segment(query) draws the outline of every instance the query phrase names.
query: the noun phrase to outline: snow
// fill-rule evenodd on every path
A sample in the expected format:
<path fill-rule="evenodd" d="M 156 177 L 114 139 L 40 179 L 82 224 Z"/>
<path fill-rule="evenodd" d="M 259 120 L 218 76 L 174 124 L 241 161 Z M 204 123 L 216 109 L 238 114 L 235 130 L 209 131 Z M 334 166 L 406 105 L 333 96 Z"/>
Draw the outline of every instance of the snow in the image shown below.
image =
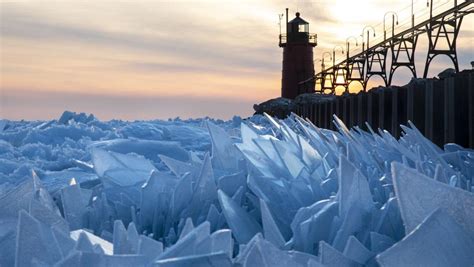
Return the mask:
<path fill-rule="evenodd" d="M 321 129 L 294 114 L 284 120 L 259 115 L 244 120 L 238 117 L 226 122 L 210 119 L 126 122 L 117 120 L 105 122 L 84 113 L 65 112 L 58 120 L 36 122 L 0 120 L 0 266 L 108 266 L 368 266 L 445 265 L 470 266 L 474 264 L 474 187 L 474 151 L 451 143 L 439 148 L 423 137 L 413 124 L 402 127 L 404 133 L 399 141 L 383 130 L 364 132 L 358 128 L 348 129 L 336 116 L 333 120 L 339 131 Z"/>

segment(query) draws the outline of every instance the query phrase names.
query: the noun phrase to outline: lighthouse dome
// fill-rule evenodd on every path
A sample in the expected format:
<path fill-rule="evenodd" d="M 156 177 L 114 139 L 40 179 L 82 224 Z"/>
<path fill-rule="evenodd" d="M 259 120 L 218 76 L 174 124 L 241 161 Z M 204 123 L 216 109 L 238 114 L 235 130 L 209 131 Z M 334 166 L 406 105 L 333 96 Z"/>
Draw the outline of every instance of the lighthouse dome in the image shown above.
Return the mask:
<path fill-rule="evenodd" d="M 292 20 L 288 22 L 288 28 L 289 32 L 296 33 L 309 33 L 309 23 L 300 17 L 300 13 L 298 11 L 296 14 L 296 17 Z"/>

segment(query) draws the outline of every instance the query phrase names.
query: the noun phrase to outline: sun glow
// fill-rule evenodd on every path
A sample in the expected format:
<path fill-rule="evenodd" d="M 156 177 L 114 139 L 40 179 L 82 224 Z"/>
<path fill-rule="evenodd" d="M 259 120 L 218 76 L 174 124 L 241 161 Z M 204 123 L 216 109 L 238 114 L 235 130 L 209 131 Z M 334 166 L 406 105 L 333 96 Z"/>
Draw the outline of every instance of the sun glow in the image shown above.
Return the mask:
<path fill-rule="evenodd" d="M 411 24 L 410 0 L 336 0 L 312 1 L 250 0 L 153 1 L 145 0 L 112 2 L 108 0 L 24 1 L 0 1 L 0 117 L 15 118 L 34 118 L 62 112 L 57 102 L 72 103 L 77 111 L 89 109 L 89 98 L 106 99 L 110 105 L 94 112 L 101 118 L 111 118 L 114 112 L 123 112 L 126 108 L 109 99 L 152 99 L 156 100 L 188 98 L 196 102 L 189 108 L 209 110 L 208 100 L 223 99 L 235 104 L 234 111 L 245 115 L 252 112 L 251 104 L 279 96 L 281 92 L 281 69 L 282 51 L 278 46 L 279 16 L 288 6 L 291 20 L 298 10 L 304 19 L 310 23 L 310 32 L 318 35 L 318 45 L 313 52 L 316 73 L 320 72 L 323 55 L 326 69 L 332 65 L 333 48 L 340 45 L 345 51 L 347 37 L 352 36 L 358 39 L 358 47 L 353 37 L 350 43 L 350 57 L 362 51 L 361 29 L 369 25 L 375 27 L 376 37 L 370 34 L 370 45 L 382 40 L 384 14 L 389 11 L 397 12 L 400 22 L 394 31 L 399 32 Z M 457 42 L 461 69 L 471 68 L 473 31 L 468 28 L 474 20 L 473 16 L 465 19 Z M 427 11 L 426 0 L 414 0 L 416 21 L 420 22 Z M 154 105 L 162 116 L 177 115 L 188 106 L 184 104 L 178 108 L 175 103 L 172 109 Z M 405 84 L 411 77 L 411 72 L 397 70 L 395 77 L 396 84 Z M 453 0 L 435 0 L 437 10 L 444 10 L 453 4 Z M 430 75 L 452 65 L 435 60 Z M 337 47 L 334 57 L 336 64 L 345 59 L 347 54 Z M 126 114 L 131 118 L 141 115 L 145 110 L 130 108 Z M 417 47 L 425 53 L 428 40 L 423 37 Z M 361 85 L 353 82 L 349 87 L 350 93 L 361 89 Z M 380 85 L 380 80 L 370 79 L 367 89 Z M 44 107 L 38 107 L 37 97 L 45 97 Z M 72 95 L 84 96 L 88 101 L 77 101 Z M 206 115 L 223 116 L 220 110 Z M 392 24 L 391 16 L 386 16 L 387 23 Z M 424 53 L 418 59 L 423 65 Z"/>
<path fill-rule="evenodd" d="M 349 0 L 338 0 L 330 7 L 330 11 L 333 17 L 336 18 L 339 22 L 346 23 L 359 23 L 376 19 L 381 16 L 379 11 L 383 9 L 376 5 L 370 0 L 361 0 L 357 1 Z"/>

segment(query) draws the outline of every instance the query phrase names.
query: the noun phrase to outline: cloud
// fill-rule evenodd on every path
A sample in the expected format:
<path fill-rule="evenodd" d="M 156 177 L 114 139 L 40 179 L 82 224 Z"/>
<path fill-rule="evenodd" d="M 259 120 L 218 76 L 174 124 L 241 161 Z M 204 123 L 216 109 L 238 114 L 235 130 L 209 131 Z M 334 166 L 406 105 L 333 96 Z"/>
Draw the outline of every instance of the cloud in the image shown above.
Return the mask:
<path fill-rule="evenodd" d="M 247 68 L 267 71 L 273 70 L 279 65 L 271 56 L 276 52 L 271 52 L 258 45 L 251 49 L 241 46 L 237 43 L 233 45 L 219 43 L 207 37 L 211 35 L 204 27 L 194 29 L 202 33 L 202 38 L 186 38 L 177 30 L 170 29 L 174 35 L 152 37 L 128 33 L 118 33 L 103 31 L 99 29 L 87 28 L 77 25 L 61 25 L 48 20 L 49 18 L 43 19 L 31 13 L 23 16 L 13 13 L 2 14 L 2 22 L 0 26 L 1 35 L 5 38 L 21 38 L 26 39 L 30 42 L 62 42 L 65 46 L 72 43 L 83 43 L 92 47 L 97 46 L 124 49 L 128 51 L 141 51 L 157 55 L 165 55 L 183 60 L 188 59 L 188 63 L 195 61 L 203 63 L 222 65 L 230 65 L 239 68 Z"/>
<path fill-rule="evenodd" d="M 192 112 L 187 106 L 169 105 L 170 101 L 178 101 L 200 108 L 199 114 L 221 116 L 221 112 L 209 108 L 224 103 L 231 108 L 225 110 L 243 114 L 251 113 L 251 103 L 279 96 L 282 51 L 278 46 L 278 14 L 283 13 L 285 7 L 290 7 L 290 20 L 298 9 L 310 24 L 311 32 L 318 33 L 319 46 L 315 50 L 315 58 L 320 58 L 323 52 L 331 52 L 335 45 L 344 45 L 346 35 L 358 36 L 364 25 L 374 25 L 377 31 L 377 38 L 381 38 L 382 16 L 386 10 L 405 8 L 400 18 L 406 17 L 406 2 L 399 0 L 380 1 L 370 0 L 351 1 L 347 0 L 325 1 L 250 0 L 150 1 L 145 0 L 129 1 L 88 0 L 82 1 L 67 0 L 61 1 L 0 1 L 1 69 L 2 80 L 0 87 L 4 96 L 0 95 L 2 106 L 8 105 L 9 116 L 16 116 L 15 112 L 29 115 L 60 113 L 67 106 L 56 104 L 46 99 L 35 104 L 27 92 L 42 99 L 42 94 L 83 110 L 88 107 L 113 117 L 113 112 L 125 112 L 124 107 L 137 116 L 135 109 L 141 110 L 139 101 L 155 106 L 146 99 L 152 99 L 162 107 L 160 114 Z M 458 43 L 461 67 L 468 68 L 473 56 L 472 47 L 474 32 L 468 27 L 474 20 L 466 19 Z M 426 54 L 422 49 L 427 45 L 420 41 L 417 57 L 418 64 L 423 64 Z M 434 61 L 433 72 L 452 65 L 442 59 Z M 404 71 L 397 78 L 402 83 L 410 78 Z M 69 100 L 76 98 L 87 103 L 77 103 Z M 187 94 L 190 100 L 184 100 L 180 94 Z M 25 110 L 14 107 L 12 103 L 16 103 Z M 94 92 L 87 95 L 80 94 L 87 91 Z M 100 110 L 100 101 L 94 99 L 100 99 L 104 104 Z M 131 103 L 125 102 L 128 98 L 134 99 Z M 56 99 L 56 94 L 64 97 Z"/>

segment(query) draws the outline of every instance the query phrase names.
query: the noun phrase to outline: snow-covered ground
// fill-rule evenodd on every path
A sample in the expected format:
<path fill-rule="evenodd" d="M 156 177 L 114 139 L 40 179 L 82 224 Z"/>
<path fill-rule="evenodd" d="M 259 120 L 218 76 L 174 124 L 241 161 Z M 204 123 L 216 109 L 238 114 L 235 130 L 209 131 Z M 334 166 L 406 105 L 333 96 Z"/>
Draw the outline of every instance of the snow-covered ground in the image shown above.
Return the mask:
<path fill-rule="evenodd" d="M 91 115 L 66 112 L 57 120 L 44 122 L 0 121 L 0 266 L 315 266 L 472 266 L 474 262 L 474 151 L 450 144 L 440 149 L 424 138 L 414 126 L 403 127 L 405 135 L 398 141 L 385 131 L 367 133 L 357 129 L 349 130 L 335 117 L 339 132 L 321 129 L 296 116 L 280 121 L 267 116 L 255 116 L 246 120 L 237 117 L 227 122 L 212 119 L 125 122 L 121 121 L 102 122 Z"/>

